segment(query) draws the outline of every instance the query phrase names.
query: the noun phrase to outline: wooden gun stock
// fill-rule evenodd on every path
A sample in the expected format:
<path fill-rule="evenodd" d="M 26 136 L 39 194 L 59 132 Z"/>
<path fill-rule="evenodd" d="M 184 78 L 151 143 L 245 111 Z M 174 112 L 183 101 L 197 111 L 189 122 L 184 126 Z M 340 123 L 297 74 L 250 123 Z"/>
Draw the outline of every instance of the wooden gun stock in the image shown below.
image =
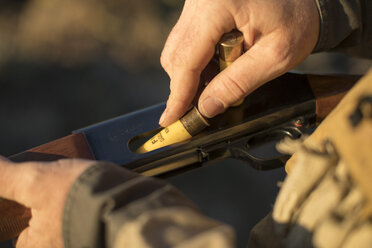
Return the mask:
<path fill-rule="evenodd" d="M 351 87 L 359 80 L 360 76 L 327 76 L 294 74 L 294 78 L 301 80 L 305 77 L 312 90 L 312 93 L 316 102 L 316 120 L 318 123 L 326 117 L 338 103 Z M 10 157 L 9 159 L 16 162 L 29 161 L 51 161 L 63 158 L 74 158 L 95 159 L 95 155 L 91 150 L 89 145 L 83 133 L 76 133 L 23 152 Z M 26 227 L 31 216 L 30 210 L 19 204 L 11 201 L 0 199 L 0 241 L 9 239 L 17 236 Z M 274 94 L 281 94 L 279 91 Z M 294 99 L 297 96 L 293 95 Z"/>
<path fill-rule="evenodd" d="M 345 95 L 354 85 L 361 77 L 359 76 L 348 75 L 344 76 L 334 76 L 312 75 L 307 75 L 308 81 L 313 93 L 316 100 L 316 113 L 317 123 L 319 123 L 332 111 Z"/>
<path fill-rule="evenodd" d="M 9 159 L 15 162 L 34 161 L 52 161 L 64 158 L 73 158 L 94 159 L 92 154 L 83 134 L 81 133 L 70 135 L 23 152 L 9 157 Z M 29 219 L 31 218 L 31 213 L 29 209 L 13 201 L 2 199 L 0 199 L 0 241 L 6 240 L 18 236 L 21 231 L 27 227 Z"/>

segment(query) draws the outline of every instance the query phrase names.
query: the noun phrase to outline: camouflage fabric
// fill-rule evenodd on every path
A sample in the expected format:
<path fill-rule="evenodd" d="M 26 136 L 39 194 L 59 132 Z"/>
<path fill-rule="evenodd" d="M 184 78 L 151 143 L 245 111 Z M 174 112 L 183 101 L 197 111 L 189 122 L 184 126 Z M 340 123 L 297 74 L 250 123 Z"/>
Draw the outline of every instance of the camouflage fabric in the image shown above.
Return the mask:
<path fill-rule="evenodd" d="M 88 247 L 92 248 L 113 247 L 215 247 L 234 247 L 234 233 L 230 227 L 203 216 L 196 207 L 177 190 L 172 186 L 154 178 L 144 177 L 109 163 L 98 163 L 82 174 L 72 187 L 65 208 L 63 223 L 63 231 L 65 247 Z"/>
<path fill-rule="evenodd" d="M 372 3 L 368 0 L 316 0 L 320 17 L 320 29 L 319 38 L 316 46 L 313 52 L 329 51 L 327 50 L 345 51 L 354 56 L 363 56 L 368 58 L 372 58 L 372 51 L 370 48 L 372 45 L 372 15 L 370 14 L 372 10 Z"/>

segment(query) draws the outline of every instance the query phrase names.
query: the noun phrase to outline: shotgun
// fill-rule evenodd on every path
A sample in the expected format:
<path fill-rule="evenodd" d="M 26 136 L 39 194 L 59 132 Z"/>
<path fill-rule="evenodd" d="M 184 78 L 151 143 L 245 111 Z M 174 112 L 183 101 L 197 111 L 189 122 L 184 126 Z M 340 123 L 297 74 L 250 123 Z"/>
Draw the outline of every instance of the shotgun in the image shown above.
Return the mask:
<path fill-rule="evenodd" d="M 188 141 L 168 146 L 146 153 L 135 153 L 137 146 L 159 131 L 158 120 L 165 107 L 164 103 L 131 113 L 77 130 L 70 135 L 12 156 L 8 159 L 19 162 L 24 161 L 51 161 L 66 158 L 79 158 L 110 161 L 127 169 L 149 176 L 164 177 L 202 166 L 219 159 L 234 158 L 244 161 L 255 169 L 266 170 L 283 166 L 289 156 L 281 154 L 277 151 L 273 151 L 269 157 L 262 153 L 262 147 L 275 144 L 284 137 L 298 138 L 307 133 L 311 133 L 316 127 L 331 111 L 348 91 L 358 80 L 360 76 L 342 76 L 338 75 L 328 76 L 286 73 L 257 89 L 248 96 L 241 105 L 229 109 L 224 113 L 210 120 L 210 126 Z M 26 227 L 31 214 L 27 208 L 11 201 L 0 199 L 0 241 L 15 237 Z"/>

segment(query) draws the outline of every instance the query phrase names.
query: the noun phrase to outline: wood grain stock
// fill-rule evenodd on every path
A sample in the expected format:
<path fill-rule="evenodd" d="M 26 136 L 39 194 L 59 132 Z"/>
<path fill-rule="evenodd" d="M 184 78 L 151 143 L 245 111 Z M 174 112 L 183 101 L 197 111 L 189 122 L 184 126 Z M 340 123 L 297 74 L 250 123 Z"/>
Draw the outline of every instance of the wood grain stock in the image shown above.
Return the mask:
<path fill-rule="evenodd" d="M 344 96 L 356 83 L 362 76 L 344 75 L 331 75 L 327 76 L 321 75 L 307 75 L 308 81 L 312 89 L 314 95 L 316 99 L 316 122 L 319 123 L 332 111 L 341 100 Z"/>
<path fill-rule="evenodd" d="M 31 149 L 21 153 L 9 157 L 9 159 L 16 162 L 33 161 L 52 161 L 64 158 L 72 158 L 95 159 L 92 154 L 83 134 L 79 133 L 77 134 L 73 134 Z M 0 199 L 0 241 L 7 240 L 18 236 L 20 232 L 28 226 L 28 222 L 31 217 L 31 210 L 13 201 L 2 199 Z"/>
<path fill-rule="evenodd" d="M 53 161 L 64 158 L 75 158 L 94 159 L 94 158 L 87 143 L 83 134 L 81 133 L 76 133 L 50 142 L 15 155 L 9 157 L 9 159 L 16 162 L 33 161 Z"/>

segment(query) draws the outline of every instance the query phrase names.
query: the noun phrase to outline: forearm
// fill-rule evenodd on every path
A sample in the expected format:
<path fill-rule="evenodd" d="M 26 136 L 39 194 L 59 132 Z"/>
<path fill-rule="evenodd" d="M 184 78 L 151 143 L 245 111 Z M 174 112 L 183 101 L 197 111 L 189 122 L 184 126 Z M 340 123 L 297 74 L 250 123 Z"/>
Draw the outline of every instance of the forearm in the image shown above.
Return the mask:
<path fill-rule="evenodd" d="M 329 50 L 340 50 L 362 45 L 371 44 L 372 46 L 372 3 L 368 0 L 316 0 L 320 17 L 320 30 L 318 42 L 314 52 L 319 52 Z"/>
<path fill-rule="evenodd" d="M 63 222 L 63 235 L 66 248 L 79 247 L 139 247 L 144 244 L 153 247 L 175 246 L 189 242 L 197 243 L 203 247 L 216 247 L 214 243 L 217 237 L 219 243 L 217 247 L 228 247 L 233 245 L 233 234 L 231 228 L 203 216 L 191 202 L 172 186 L 154 178 L 143 177 L 108 163 L 98 163 L 90 168 L 81 175 L 71 188 L 65 207 Z"/>

